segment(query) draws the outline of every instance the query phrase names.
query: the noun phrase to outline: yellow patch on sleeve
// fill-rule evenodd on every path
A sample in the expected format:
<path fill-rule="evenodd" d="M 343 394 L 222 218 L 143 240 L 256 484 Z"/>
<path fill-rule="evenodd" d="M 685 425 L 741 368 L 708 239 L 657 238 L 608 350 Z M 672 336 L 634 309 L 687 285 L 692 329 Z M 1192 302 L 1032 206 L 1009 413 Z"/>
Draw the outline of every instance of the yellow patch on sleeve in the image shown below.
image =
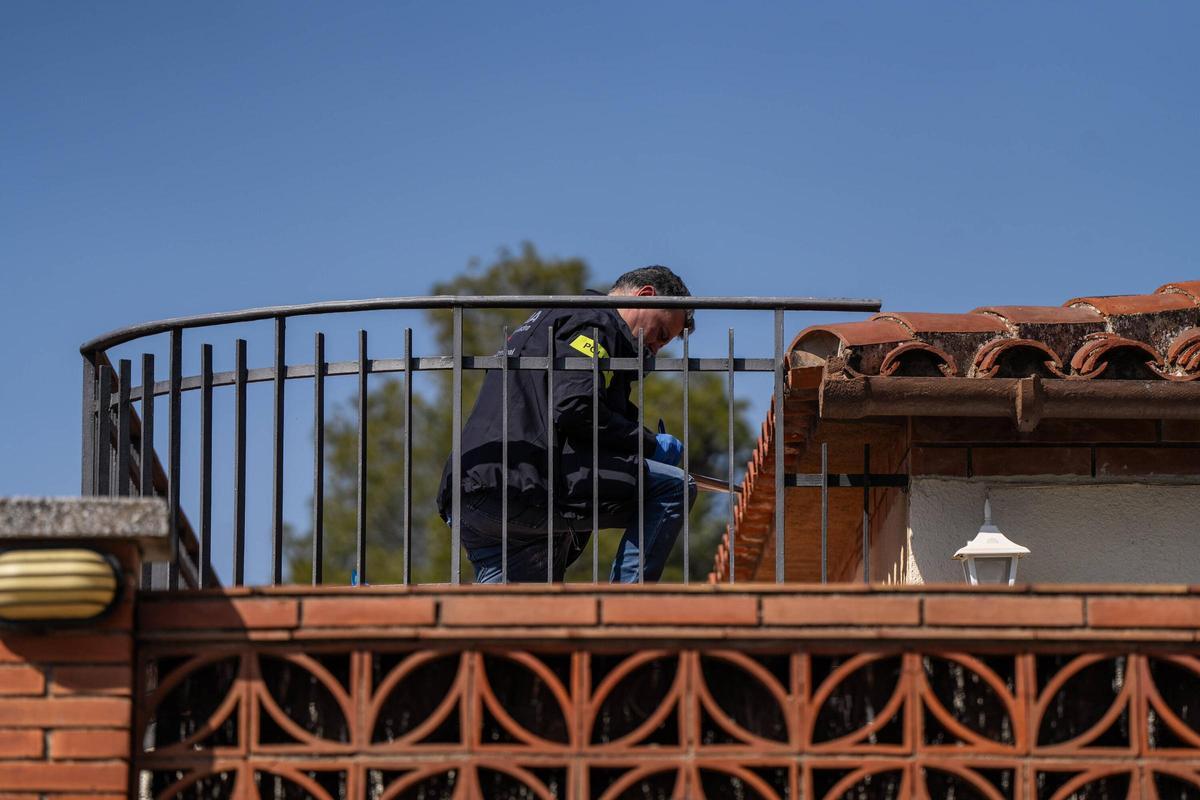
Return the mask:
<path fill-rule="evenodd" d="M 596 358 L 597 356 L 601 358 L 608 358 L 609 354 L 603 345 L 597 343 L 591 337 L 581 334 L 570 342 L 570 347 L 582 353 L 590 358 Z M 604 375 L 606 389 L 611 382 L 613 372 L 605 370 Z"/>
<path fill-rule="evenodd" d="M 592 358 L 596 357 L 597 350 L 600 358 L 605 358 L 609 356 L 603 345 L 599 345 L 591 338 L 580 333 L 570 344 L 572 348 Z"/>

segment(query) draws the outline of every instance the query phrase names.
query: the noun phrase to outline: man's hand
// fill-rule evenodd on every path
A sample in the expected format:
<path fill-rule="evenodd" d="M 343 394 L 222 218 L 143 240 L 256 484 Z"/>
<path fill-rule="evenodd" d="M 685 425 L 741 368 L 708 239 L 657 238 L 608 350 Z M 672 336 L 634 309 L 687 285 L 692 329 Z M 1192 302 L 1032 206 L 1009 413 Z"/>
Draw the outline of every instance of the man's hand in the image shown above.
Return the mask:
<path fill-rule="evenodd" d="M 658 433 L 656 437 L 657 443 L 652 459 L 659 462 L 673 466 L 677 465 L 682 455 L 683 447 L 679 439 L 668 433 Z"/>

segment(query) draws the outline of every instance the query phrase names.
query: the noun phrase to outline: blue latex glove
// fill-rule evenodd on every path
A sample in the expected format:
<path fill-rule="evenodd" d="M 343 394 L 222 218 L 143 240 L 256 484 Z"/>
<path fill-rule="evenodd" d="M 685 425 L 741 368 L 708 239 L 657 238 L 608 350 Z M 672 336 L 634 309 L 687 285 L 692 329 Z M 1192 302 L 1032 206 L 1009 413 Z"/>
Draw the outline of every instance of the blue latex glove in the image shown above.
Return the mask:
<path fill-rule="evenodd" d="M 674 466 L 678 464 L 682 456 L 683 446 L 679 439 L 667 433 L 658 433 L 656 437 L 657 443 L 652 459 L 656 461 Z"/>

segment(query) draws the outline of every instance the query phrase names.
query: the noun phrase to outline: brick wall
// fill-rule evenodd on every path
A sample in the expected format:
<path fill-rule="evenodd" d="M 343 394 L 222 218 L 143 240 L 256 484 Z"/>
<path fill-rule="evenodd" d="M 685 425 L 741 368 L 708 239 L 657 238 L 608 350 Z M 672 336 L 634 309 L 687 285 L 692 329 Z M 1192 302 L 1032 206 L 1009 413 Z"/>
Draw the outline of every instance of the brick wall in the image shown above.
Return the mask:
<path fill-rule="evenodd" d="M 134 642 L 133 626 L 138 556 L 135 546 L 114 544 L 106 548 L 122 560 L 126 584 L 119 604 L 104 620 L 71 629 L 0 629 L 0 800 L 67 800 L 72 797 L 111 800 L 127 797 L 129 790 Z"/>
<path fill-rule="evenodd" d="M 160 687 L 139 711 L 194 724 L 160 729 L 153 750 L 134 755 L 141 780 L 168 796 L 252 796 L 253 785 L 317 798 L 534 796 L 564 798 L 745 796 L 834 798 L 874 795 L 880 782 L 893 781 L 902 800 L 953 795 L 1035 797 L 1035 787 L 1078 782 L 1081 796 L 1137 796 L 1135 787 L 1185 785 L 1200 792 L 1192 701 L 1200 687 L 1200 587 L 1028 587 L 974 592 L 963 587 L 735 586 L 288 587 L 142 595 L 137 635 L 139 661 Z M 1132 724 L 1105 735 L 1095 718 L 1124 712 Z M 869 694 L 880 716 L 855 714 Z M 1012 793 L 986 789 L 991 774 Z M 220 728 L 222 739 L 209 747 L 202 737 Z M 1114 795 L 1113 780 L 1132 791 Z"/>

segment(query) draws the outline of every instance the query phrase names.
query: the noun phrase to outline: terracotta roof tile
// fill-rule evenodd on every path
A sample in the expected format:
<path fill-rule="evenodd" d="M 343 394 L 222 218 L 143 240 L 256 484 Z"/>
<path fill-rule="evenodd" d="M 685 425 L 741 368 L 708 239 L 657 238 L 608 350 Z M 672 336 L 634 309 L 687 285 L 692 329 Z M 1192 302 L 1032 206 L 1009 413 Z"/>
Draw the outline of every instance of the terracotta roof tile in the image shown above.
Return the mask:
<path fill-rule="evenodd" d="M 1105 316 L 1107 331 L 1130 340 L 1142 342 L 1155 351 L 1165 352 L 1183 329 L 1200 325 L 1200 307 L 1195 303 L 1190 295 L 1178 292 L 1161 292 L 1153 294 L 1105 297 L 1087 297 L 1071 300 L 1065 305 L 1093 307 Z"/>
<path fill-rule="evenodd" d="M 1063 306 L 1070 307 L 1090 307 L 1107 317 L 1139 314 L 1152 314 L 1181 309 L 1193 309 L 1196 304 L 1191 298 L 1183 294 L 1169 293 L 1158 293 L 1147 295 L 1140 295 L 1081 297 L 1067 301 Z"/>
<path fill-rule="evenodd" d="M 1005 329 L 1003 323 L 989 316 L 971 313 L 965 314 L 956 314 L 917 312 L 883 312 L 874 316 L 872 320 L 893 320 L 903 325 L 915 335 L 926 333 L 1002 333 Z"/>
<path fill-rule="evenodd" d="M 1103 319 L 1098 312 L 1091 308 L 1085 307 L 1037 306 L 985 306 L 973 310 L 971 314 L 985 314 L 997 316 L 1008 325 L 1036 324 L 1040 325 L 1049 324 L 1093 323 L 1102 325 Z"/>
<path fill-rule="evenodd" d="M 817 360 L 801 359 L 810 363 L 819 364 L 833 357 L 845 358 L 849 369 L 866 374 L 878 374 L 885 357 L 897 344 L 912 340 L 911 335 L 905 327 L 894 321 L 872 319 L 864 321 L 810 327 L 801 332 L 792 343 L 791 351 Z"/>
<path fill-rule="evenodd" d="M 1072 369 L 1078 377 L 1091 378 L 1104 376 L 1108 372 L 1114 372 L 1110 377 L 1132 379 L 1152 379 L 1154 375 L 1153 367 L 1160 364 L 1162 359 L 1156 350 L 1143 342 L 1126 338 L 1115 334 L 1105 333 L 1090 338 L 1074 355 L 1071 362 Z"/>
<path fill-rule="evenodd" d="M 933 345 L 920 341 L 911 341 L 900 345 L 888 352 L 880 366 L 879 375 L 913 374 L 911 365 L 918 359 L 947 377 L 958 375 L 958 363 L 952 354 Z M 931 372 L 930 376 L 937 376 Z"/>
<path fill-rule="evenodd" d="M 997 338 L 978 350 L 972 369 L 972 377 L 1019 377 L 1011 373 L 1023 371 L 1013 367 L 1032 358 L 1035 363 L 1040 363 L 1045 370 L 1036 373 L 1041 377 L 1066 377 L 1062 360 L 1058 353 L 1045 343 L 1035 339 L 1017 338 Z M 1030 370 L 1023 370 L 1027 373 L 1021 377 L 1027 377 Z"/>
<path fill-rule="evenodd" d="M 1065 376 L 1066 364 L 1089 335 L 1108 331 L 1105 319 L 1092 307 L 1030 306 L 989 306 L 975 311 L 1004 321 L 1013 339 L 996 340 L 980 348 L 973 359 L 971 375 L 977 377 L 1022 377 L 1033 374 L 1048 378 Z M 1036 356 L 1034 350 L 1044 350 L 1045 356 Z"/>
<path fill-rule="evenodd" d="M 844 346 L 857 346 L 905 341 L 912 338 L 907 329 L 895 321 L 874 319 L 864 321 L 841 323 L 822 326 L 814 326 L 804 329 L 793 341 L 791 348 L 795 349 L 821 333 L 833 334 Z"/>
<path fill-rule="evenodd" d="M 1175 363 L 1193 362 L 1200 358 L 1200 327 L 1188 329 L 1182 332 L 1168 349 L 1167 356 L 1168 361 Z"/>
<path fill-rule="evenodd" d="M 1158 288 L 1157 293 L 1176 293 L 1185 295 L 1190 297 L 1196 305 L 1200 305 L 1200 281 L 1188 281 L 1184 282 L 1168 283 Z"/>

